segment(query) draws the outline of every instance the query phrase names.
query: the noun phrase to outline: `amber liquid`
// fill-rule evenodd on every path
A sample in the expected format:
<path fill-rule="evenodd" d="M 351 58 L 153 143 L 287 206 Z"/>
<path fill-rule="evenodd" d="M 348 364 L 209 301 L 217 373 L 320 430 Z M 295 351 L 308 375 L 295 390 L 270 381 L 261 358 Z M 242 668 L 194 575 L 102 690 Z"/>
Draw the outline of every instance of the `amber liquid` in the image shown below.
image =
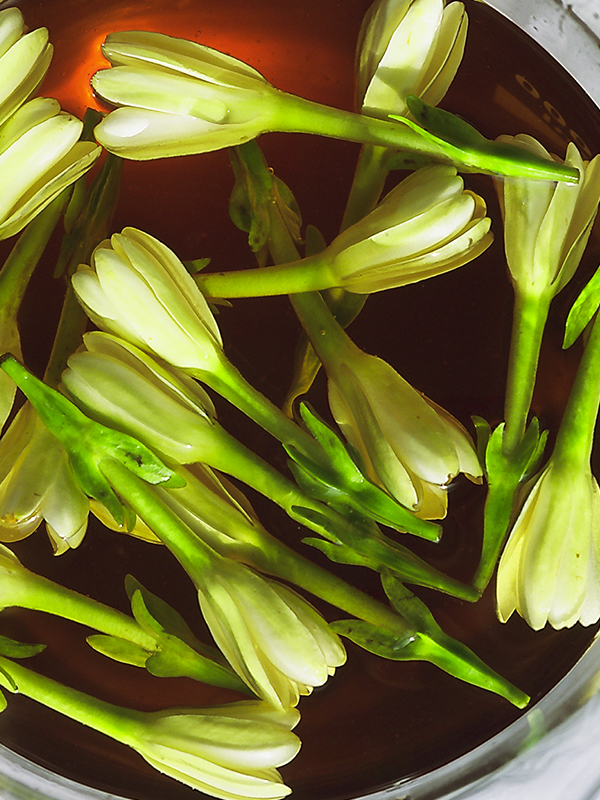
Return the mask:
<path fill-rule="evenodd" d="M 507 701 L 452 679 L 429 664 L 386 662 L 350 646 L 348 662 L 323 689 L 301 702 L 301 754 L 281 772 L 298 800 L 346 800 L 449 762 L 504 728 L 520 714 Z M 57 96 L 65 108 L 79 114 L 94 100 L 86 87 L 89 76 L 104 63 L 96 48 L 110 30 L 146 28 L 195 39 L 249 61 L 280 88 L 341 107 L 352 108 L 354 48 L 360 21 L 371 0 L 326 0 L 187 0 L 131 2 L 108 0 L 22 0 L 19 4 L 30 28 L 47 25 L 57 53 L 42 93 Z M 435 280 L 373 296 L 350 331 L 357 344 L 392 363 L 408 380 L 469 425 L 472 413 L 501 421 L 512 303 L 503 256 L 501 226 L 491 180 L 475 175 L 467 183 L 487 198 L 498 241 L 476 262 Z M 575 138 L 585 156 L 598 152 L 600 121 L 597 109 L 551 59 L 483 4 L 468 1 L 470 29 L 464 63 L 444 106 L 464 116 L 490 138 L 502 133 L 530 132 L 562 156 L 568 139 Z M 233 179 L 225 152 L 145 164 L 125 163 L 123 193 L 113 227 L 138 226 L 167 243 L 184 259 L 210 256 L 215 270 L 253 265 L 243 236 L 228 220 L 227 203 Z M 86 784 L 136 800 L 194 800 L 199 794 L 156 773 L 134 753 L 16 695 L 0 718 L 0 741 L 33 760 Z M 181 611 L 200 636 L 206 636 L 192 587 L 165 548 L 141 543 L 92 525 L 80 549 L 54 559 L 42 530 L 14 547 L 26 565 L 73 588 L 127 611 L 122 577 L 129 572 Z M 135 668 L 115 664 L 88 649 L 80 628 L 40 614 L 4 611 L 0 617 L 0 632 L 49 645 L 46 651 L 30 662 L 35 669 L 112 702 L 146 709 L 227 701 L 235 696 L 185 680 L 158 680 Z M 445 631 L 467 643 L 479 656 L 538 701 L 565 674 L 586 649 L 595 631 L 578 626 L 569 631 L 534 633 L 516 616 L 503 626 L 495 619 L 492 588 L 475 606 L 426 591 L 421 592 Z M 267 135 L 260 140 L 270 164 L 295 192 L 305 219 L 331 238 L 337 231 L 359 149 L 354 145 L 301 136 Z M 283 399 L 289 380 L 299 327 L 286 299 L 237 301 L 218 315 L 228 354 L 245 376 L 278 403 Z M 533 411 L 555 432 L 579 357 L 577 349 L 563 354 L 560 344 L 565 315 L 583 281 L 600 259 L 598 237 L 592 239 L 579 276 L 556 300 L 542 354 Z M 477 565 L 485 490 L 458 480 L 452 491 L 441 544 L 414 543 L 414 549 L 440 569 L 468 581 Z M 42 372 L 59 310 L 62 284 L 51 279 L 53 252 L 35 275 L 22 314 L 26 363 Z M 221 420 L 235 435 L 285 470 L 284 458 L 265 434 L 223 403 L 218 403 Z M 271 504 L 248 493 L 267 528 L 299 548 L 302 532 Z M 380 597 L 376 575 L 356 569 L 343 573 L 356 585 Z M 321 377 L 310 400 L 327 415 Z"/>

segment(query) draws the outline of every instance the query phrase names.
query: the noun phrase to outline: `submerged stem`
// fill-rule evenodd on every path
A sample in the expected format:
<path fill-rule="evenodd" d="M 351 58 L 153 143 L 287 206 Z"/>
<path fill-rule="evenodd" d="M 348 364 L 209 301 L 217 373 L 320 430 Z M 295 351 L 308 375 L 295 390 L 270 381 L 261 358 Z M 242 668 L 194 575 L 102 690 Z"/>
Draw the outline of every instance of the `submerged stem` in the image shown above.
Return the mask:
<path fill-rule="evenodd" d="M 550 293 L 530 295 L 515 287 L 515 298 L 513 323 L 505 402 L 505 426 L 503 442 L 504 453 L 508 459 L 516 452 L 524 437 L 535 384 L 535 380 L 542 339 L 552 297 Z"/>

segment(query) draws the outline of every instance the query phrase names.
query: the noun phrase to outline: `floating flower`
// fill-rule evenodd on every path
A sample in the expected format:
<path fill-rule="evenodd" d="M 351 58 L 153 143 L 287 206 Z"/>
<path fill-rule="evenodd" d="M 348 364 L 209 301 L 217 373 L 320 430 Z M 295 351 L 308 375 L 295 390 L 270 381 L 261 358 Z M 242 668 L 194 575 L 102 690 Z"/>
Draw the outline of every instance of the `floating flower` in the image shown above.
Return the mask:
<path fill-rule="evenodd" d="M 0 442 L 0 540 L 6 542 L 15 541 L 25 538 L 35 531 L 44 519 L 54 551 L 58 555 L 80 544 L 86 532 L 89 509 L 89 502 L 75 480 L 66 452 L 60 443 L 45 427 L 28 402 L 19 412 Z"/>
<path fill-rule="evenodd" d="M 16 8 L 8 8 L 0 12 L 0 125 L 30 97 L 44 78 L 52 59 L 53 49 L 48 40 L 48 32 L 46 28 L 39 28 L 27 33 L 21 12 Z"/>
<path fill-rule="evenodd" d="M 82 121 L 62 111 L 58 102 L 49 98 L 36 98 L 26 102 L 42 81 L 51 62 L 53 47 L 48 43 L 48 30 L 42 27 L 26 34 L 22 14 L 17 8 L 8 8 L 0 13 L 0 240 L 9 237 L 18 232 L 65 188 L 86 172 L 100 155 L 101 149 L 95 142 L 78 142 L 83 128 Z"/>
<path fill-rule="evenodd" d="M 287 712 L 276 711 L 261 701 L 251 700 L 198 708 L 170 708 L 152 712 L 142 712 L 112 704 L 79 691 L 30 670 L 8 658 L 0 657 L 0 681 L 7 691 L 21 694 L 46 705 L 50 697 L 54 710 L 130 747 L 158 771 L 208 795 L 226 800 L 277 800 L 289 794 L 291 790 L 283 784 L 278 767 L 292 760 L 300 749 L 300 741 L 292 731 L 299 720 L 299 714 L 294 710 Z"/>
<path fill-rule="evenodd" d="M 287 796 L 291 790 L 284 785 L 276 768 L 293 760 L 300 747 L 300 740 L 291 731 L 300 718 L 296 711 L 276 712 L 262 701 L 243 701 L 235 703 L 204 708 L 161 711 L 146 714 L 130 745 L 149 763 L 161 772 L 209 795 L 227 800 L 246 800 L 250 798 L 273 800 Z"/>
<path fill-rule="evenodd" d="M 444 0 L 378 0 L 367 13 L 362 26 L 357 51 L 357 105 L 365 115 L 387 118 L 390 113 L 401 116 L 409 114 L 406 102 L 407 95 L 416 95 L 432 106 L 442 99 L 454 77 L 462 59 L 468 22 L 463 3 L 455 2 L 445 5 Z"/>
<path fill-rule="evenodd" d="M 326 250 L 331 272 L 336 276 L 335 285 L 357 293 L 370 293 L 415 282 L 449 271 L 465 264 L 477 257 L 491 244 L 490 222 L 483 199 L 464 189 L 464 182 L 453 167 L 439 165 L 418 169 L 391 191 L 371 213 L 339 235 Z"/>
<path fill-rule="evenodd" d="M 573 276 L 587 243 L 600 199 L 600 156 L 588 162 L 583 161 L 576 146 L 570 142 L 564 164 L 577 168 L 581 176 L 579 184 L 567 184 L 526 180 L 496 182 L 504 219 L 506 257 L 512 281 L 518 291 L 529 296 L 555 296 Z M 515 143 L 532 153 L 551 159 L 550 155 L 539 142 L 526 134 L 513 137 L 501 136 L 500 141 Z"/>
<path fill-rule="evenodd" d="M 587 467 L 551 458 L 545 469 L 534 481 L 512 530 L 499 564 L 497 582 L 497 605 L 499 618 L 505 622 L 516 610 L 535 631 L 548 624 L 557 629 L 573 626 L 577 621 L 586 626 L 595 623 L 600 617 L 600 492 L 597 482 Z"/>
<path fill-rule="evenodd" d="M 438 165 L 421 168 L 413 173 L 394 188 L 373 211 L 337 236 L 323 252 L 296 262 L 258 269 L 223 273 L 199 273 L 196 280 L 206 294 L 215 297 L 254 296 L 286 294 L 331 288 L 342 288 L 359 294 L 375 292 L 416 282 L 452 270 L 473 260 L 491 244 L 493 238 L 483 199 L 464 189 L 464 183 L 454 167 Z"/>
<path fill-rule="evenodd" d="M 425 154 L 429 159 L 455 163 L 464 167 L 495 174 L 565 180 L 578 179 L 573 171 L 524 154 L 518 148 L 502 147 L 473 132 L 458 146 L 417 125 L 406 125 L 331 108 L 278 90 L 253 68 L 236 59 L 200 44 L 155 33 L 130 31 L 109 34 L 102 49 L 113 67 L 96 73 L 91 80 L 95 90 L 110 103 L 121 107 L 106 116 L 95 130 L 96 139 L 108 150 L 124 158 L 142 160 L 200 153 L 243 144 L 263 133 L 273 131 L 307 133 Z M 447 112 L 452 119 L 451 131 L 461 124 Z"/>
<path fill-rule="evenodd" d="M 123 107 L 109 114 L 96 129 L 97 140 L 111 151 L 128 158 L 147 159 L 203 152 L 236 145 L 254 138 L 264 130 L 270 117 L 270 97 L 279 94 L 260 73 L 237 59 L 197 43 L 157 33 L 131 31 L 109 34 L 101 48 L 113 67 L 94 74 L 92 81 L 93 88 L 107 101 Z"/>
<path fill-rule="evenodd" d="M 349 341 L 337 364 L 327 362 L 329 401 L 332 413 L 346 438 L 358 451 L 364 462 L 367 474 L 401 503 L 415 511 L 419 517 L 430 519 L 444 518 L 447 508 L 447 486 L 460 472 L 479 483 L 482 472 L 473 444 L 465 429 L 456 419 L 411 386 L 385 361 L 361 351 Z"/>
<path fill-rule="evenodd" d="M 346 661 L 346 653 L 337 635 L 333 633 L 321 615 L 299 595 L 284 585 L 261 576 L 231 559 L 222 559 L 213 569 L 191 576 L 197 587 L 201 610 L 216 643 L 236 672 L 256 694 L 278 708 L 288 709 L 296 705 L 301 695 L 309 694 L 315 686 L 320 686 Z"/>
<path fill-rule="evenodd" d="M 149 350 L 175 366 L 185 369 L 209 370 L 222 360 L 222 345 L 219 330 L 207 303 L 182 263 L 169 248 L 151 236 L 133 228 L 125 228 L 121 234 L 116 234 L 96 248 L 92 256 L 92 267 L 81 267 L 73 276 L 72 282 L 75 293 L 93 322 L 99 327 L 115 334 L 145 350 Z"/>
<path fill-rule="evenodd" d="M 128 346 L 126 342 L 100 332 L 93 332 L 85 335 L 86 350 L 81 350 L 70 357 L 62 379 L 64 389 L 89 416 L 109 426 L 128 433 L 177 463 L 183 464 L 205 459 L 216 446 L 221 428 L 216 422 L 214 406 L 205 391 L 188 376 L 156 361 L 134 346 Z"/>
<path fill-rule="evenodd" d="M 0 128 L 0 170 L 2 190 L 0 194 L 0 238 L 6 238 L 18 232 L 65 188 L 74 182 L 89 169 L 101 154 L 101 148 L 93 142 L 78 141 L 84 125 L 80 120 L 62 111 L 57 101 L 49 98 L 35 98 L 19 108 Z"/>

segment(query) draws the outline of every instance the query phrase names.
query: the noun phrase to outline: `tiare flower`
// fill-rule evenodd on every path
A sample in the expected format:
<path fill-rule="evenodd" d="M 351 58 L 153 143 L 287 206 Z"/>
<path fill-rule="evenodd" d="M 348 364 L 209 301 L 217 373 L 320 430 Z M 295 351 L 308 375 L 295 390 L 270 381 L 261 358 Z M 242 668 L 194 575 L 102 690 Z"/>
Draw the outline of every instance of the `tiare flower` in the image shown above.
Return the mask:
<path fill-rule="evenodd" d="M 153 767 L 162 773 L 210 796 L 227 800 L 279 800 L 292 791 L 284 784 L 277 768 L 294 759 L 300 747 L 300 740 L 292 731 L 300 719 L 295 709 L 287 712 L 276 711 L 263 702 L 254 700 L 204 707 L 169 708 L 150 712 L 142 712 L 116 705 L 88 695 L 35 672 L 8 658 L 0 657 L 0 683 L 7 691 L 20 694 L 49 706 L 59 713 L 78 721 L 134 750 Z"/>
<path fill-rule="evenodd" d="M 96 143 L 79 141 L 83 126 L 80 120 L 62 111 L 57 100 L 39 97 L 25 103 L 43 79 L 52 58 L 52 48 L 48 41 L 48 32 L 44 27 L 25 34 L 22 15 L 18 9 L 12 8 L 0 11 L 0 239 L 9 237 L 18 232 L 65 188 L 90 169 L 101 153 L 101 148 Z"/>
<path fill-rule="evenodd" d="M 89 509 L 89 501 L 78 485 L 73 474 L 66 451 L 57 439 L 47 430 L 30 404 L 26 403 L 18 413 L 0 442 L 0 541 L 9 542 L 25 538 L 35 531 L 45 519 L 47 532 L 56 556 L 80 544 L 86 532 Z"/>
<path fill-rule="evenodd" d="M 27 33 L 22 14 L 19 9 L 14 7 L 0 11 L 0 125 L 30 97 L 44 78 L 52 59 L 53 49 L 48 40 L 48 32 L 46 28 L 39 28 Z"/>
<path fill-rule="evenodd" d="M 546 466 L 522 491 L 522 504 L 499 563 L 496 588 L 498 617 L 504 622 L 516 610 L 536 631 L 548 623 L 555 628 L 571 627 L 577 622 L 589 626 L 600 620 L 600 489 L 590 467 L 600 400 L 600 319 L 597 312 L 600 301 L 596 274 L 582 291 L 567 319 L 565 342 L 571 344 L 586 329 L 586 344 L 561 422 L 552 454 Z"/>
<path fill-rule="evenodd" d="M 437 165 L 420 168 L 396 186 L 373 211 L 337 236 L 323 252 L 296 262 L 258 269 L 223 273 L 200 273 L 195 279 L 206 294 L 215 297 L 253 296 L 286 294 L 331 288 L 342 288 L 355 293 L 367 294 L 420 281 L 452 270 L 471 261 L 488 248 L 493 238 L 483 199 L 464 188 L 464 183 L 454 167 Z"/>
<path fill-rule="evenodd" d="M 583 161 L 575 144 L 569 143 L 564 163 L 580 171 L 581 180 L 576 184 L 529 181 L 495 181 L 503 214 L 505 234 L 505 249 L 510 275 L 516 291 L 531 296 L 555 296 L 573 276 L 587 243 L 600 201 L 600 156 L 588 162 Z M 532 137 L 523 134 L 514 137 L 502 136 L 499 140 L 517 144 L 530 152 L 551 160 L 551 156 L 539 142 Z"/>
<path fill-rule="evenodd" d="M 377 0 L 366 14 L 360 34 L 357 51 L 357 106 L 364 114 L 385 118 L 392 114 L 403 116 L 409 113 L 406 103 L 406 95 L 415 95 L 431 105 L 437 105 L 446 93 L 462 60 L 468 20 L 463 3 L 454 1 L 445 6 L 444 0 Z"/>
<path fill-rule="evenodd" d="M 499 564 L 496 591 L 498 616 L 504 623 L 516 610 L 535 631 L 548 624 L 557 629 L 570 627 L 579 622 L 584 625 L 594 624 L 600 617 L 600 493 L 598 485 L 588 466 L 551 458 L 548 464 L 529 489 L 525 501 L 511 532 Z"/>
<path fill-rule="evenodd" d="M 427 519 L 440 519 L 446 516 L 448 484 L 461 472 L 477 483 L 481 480 L 482 471 L 472 442 L 466 430 L 455 418 L 410 385 L 386 362 L 353 346 L 342 353 L 336 365 L 327 363 L 329 403 L 333 415 L 348 441 L 356 448 L 363 460 L 367 474 L 372 480 L 381 485 L 399 502 L 415 511 L 418 516 Z"/>
<path fill-rule="evenodd" d="M 408 176 L 389 193 L 371 213 L 339 235 L 326 250 L 332 273 L 338 277 L 335 284 L 355 293 L 370 293 L 415 282 L 452 270 L 473 260 L 491 245 L 490 219 L 486 215 L 486 207 L 482 198 L 464 188 L 464 183 L 454 167 L 439 165 L 420 169 Z"/>
<path fill-rule="evenodd" d="M 217 645 L 235 671 L 256 694 L 278 708 L 289 709 L 297 704 L 301 695 L 309 695 L 314 687 L 323 685 L 346 660 L 345 650 L 339 638 L 330 628 L 322 616 L 303 598 L 285 585 L 262 576 L 247 567 L 229 559 L 222 559 L 216 568 L 191 576 L 196 584 L 202 613 Z"/>
<path fill-rule="evenodd" d="M 92 86 L 105 100 L 123 107 L 109 114 L 94 131 L 99 142 L 112 152 L 133 159 L 149 159 L 210 151 L 236 145 L 256 137 L 268 126 L 270 115 L 269 95 L 277 95 L 276 91 L 259 72 L 239 60 L 197 43 L 157 33 L 130 31 L 108 34 L 101 50 L 113 67 L 102 70 L 93 75 Z"/>
<path fill-rule="evenodd" d="M 183 369 L 210 370 L 222 360 L 222 344 L 219 329 L 207 303 L 182 263 L 170 249 L 150 235 L 133 228 L 125 228 L 122 233 L 114 235 L 95 249 L 91 261 L 91 267 L 81 267 L 72 277 L 73 288 L 90 319 L 99 327 L 115 334 Z"/>
<path fill-rule="evenodd" d="M 92 80 L 93 88 L 110 103 L 120 107 L 106 116 L 95 130 L 96 139 L 108 150 L 124 158 L 143 160 L 200 153 L 242 144 L 270 131 L 306 133 L 404 150 L 425 155 L 428 159 L 454 163 L 490 173 L 564 180 L 578 179 L 573 171 L 524 154 L 517 148 L 501 147 L 480 137 L 470 136 L 464 146 L 458 146 L 418 125 L 406 125 L 328 107 L 278 90 L 252 67 L 230 56 L 194 42 L 139 30 L 109 34 L 102 50 L 113 67 L 96 72 Z"/>
<path fill-rule="evenodd" d="M 141 350 L 113 336 L 99 332 L 90 332 L 84 338 L 86 347 L 68 358 L 68 367 L 62 374 L 62 387 L 91 418 L 130 434 L 164 456 L 179 464 L 191 463 L 206 459 L 217 446 L 221 429 L 216 420 L 214 407 L 208 395 L 198 384 L 186 375 L 156 361 Z"/>
<path fill-rule="evenodd" d="M 261 701 L 242 701 L 235 703 L 197 709 L 184 709 L 153 712 L 147 714 L 131 745 L 149 764 L 161 772 L 211 796 L 228 800 L 246 800 L 251 797 L 260 800 L 277 800 L 290 794 L 291 789 L 284 784 L 277 768 L 292 760 L 300 748 L 300 739 L 290 731 L 298 722 L 299 716 L 296 711 L 278 712 Z"/>

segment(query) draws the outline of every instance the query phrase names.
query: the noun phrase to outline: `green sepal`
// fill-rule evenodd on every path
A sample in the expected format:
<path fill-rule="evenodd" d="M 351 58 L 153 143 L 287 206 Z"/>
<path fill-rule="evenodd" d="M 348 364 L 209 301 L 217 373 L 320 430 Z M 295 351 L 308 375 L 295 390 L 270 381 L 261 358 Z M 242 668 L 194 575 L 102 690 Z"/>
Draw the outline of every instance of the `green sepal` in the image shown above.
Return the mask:
<path fill-rule="evenodd" d="M 5 696 L 1 691 L 0 693 L 0 713 L 5 710 L 8 704 Z"/>
<path fill-rule="evenodd" d="M 301 522 L 314 531 L 324 536 L 327 540 L 337 544 L 342 541 L 334 531 L 338 531 L 339 525 L 333 525 L 328 516 L 314 509 L 306 507 L 293 505 L 291 508 L 294 518 Z"/>
<path fill-rule="evenodd" d="M 101 654 L 115 661 L 139 667 L 145 667 L 146 663 L 152 652 L 141 646 L 118 637 L 102 634 L 94 634 L 87 637 L 86 640 L 90 647 Z"/>
<path fill-rule="evenodd" d="M 75 476 L 82 490 L 105 506 L 118 524 L 124 525 L 126 515 L 123 507 L 102 472 L 102 461 L 112 458 L 146 482 L 180 489 L 186 482 L 168 467 L 148 448 L 133 437 L 107 427 L 90 419 L 65 397 L 35 377 L 10 354 L 4 354 L 0 359 L 0 366 L 15 382 L 29 400 L 48 429 L 65 447 Z"/>
<path fill-rule="evenodd" d="M 579 183 L 579 170 L 531 153 L 525 149 L 509 143 L 487 140 L 475 128 L 451 113 L 428 104 L 414 96 L 407 96 L 407 105 L 416 122 L 403 116 L 390 115 L 391 118 L 411 128 L 445 152 L 449 160 L 459 165 L 458 169 L 463 170 L 463 164 L 468 170 L 509 177 L 517 177 L 530 179 L 559 180 L 574 183 Z"/>
<path fill-rule="evenodd" d="M 522 440 L 516 451 L 507 457 L 503 447 L 504 422 L 497 426 L 489 435 L 484 461 L 488 490 L 484 512 L 484 528 L 481 559 L 472 583 L 481 593 L 488 584 L 512 524 L 519 488 L 538 471 L 544 453 L 548 432 L 540 431 L 539 420 L 533 417 Z"/>
<path fill-rule="evenodd" d="M 200 258 L 182 262 L 189 273 L 193 275 L 205 269 L 209 265 L 211 261 L 210 256 L 205 258 Z"/>
<path fill-rule="evenodd" d="M 417 632 L 414 638 L 399 652 L 398 660 L 424 660 L 434 664 L 449 674 L 463 681 L 501 695 L 519 708 L 525 707 L 531 698 L 497 673 L 486 664 L 465 645 L 444 633 L 425 604 L 405 587 L 393 574 L 387 572 L 382 574 L 382 585 L 393 607 Z"/>
<path fill-rule="evenodd" d="M 485 464 L 486 452 L 491 434 L 491 425 L 483 418 L 475 415 L 471 417 L 475 429 L 476 439 L 476 448 L 477 454 L 480 464 Z"/>
<path fill-rule="evenodd" d="M 540 464 L 544 452 L 548 431 L 540 431 L 539 420 L 533 417 L 517 450 L 508 458 L 504 452 L 503 446 L 504 422 L 497 426 L 489 437 L 484 460 L 485 468 L 489 484 L 495 484 L 500 482 L 508 476 L 511 483 L 515 478 L 519 484 L 524 482 L 536 472 Z"/>
<path fill-rule="evenodd" d="M 203 644 L 197 639 L 181 615 L 166 602 L 146 589 L 131 575 L 127 575 L 125 579 L 125 588 L 131 603 L 133 616 L 143 629 L 160 634 L 164 632 L 176 637 L 195 650 L 215 660 L 226 663 L 221 655 L 219 650 Z"/>
<path fill-rule="evenodd" d="M 406 547 L 385 536 L 374 522 L 357 513 L 350 519 L 342 517 L 335 522 L 326 516 L 307 508 L 293 507 L 297 519 L 306 521 L 307 526 L 321 534 L 335 545 L 342 545 L 349 550 L 354 550 L 365 564 L 374 570 L 381 571 L 387 568 L 409 583 L 437 590 L 458 598 L 473 602 L 479 598 L 479 594 L 472 588 L 432 567 Z M 351 557 L 347 551 L 344 557 L 349 560 Z M 325 547 L 322 552 L 328 553 Z"/>
<path fill-rule="evenodd" d="M 322 252 L 327 248 L 327 243 L 321 231 L 313 225 L 310 224 L 306 226 L 304 248 L 305 256 L 308 257 Z"/>
<path fill-rule="evenodd" d="M 360 468 L 358 454 L 352 451 L 340 438 L 307 404 L 303 403 L 300 408 L 301 417 L 309 431 L 322 447 L 327 455 L 327 463 L 316 464 L 302 453 L 291 447 L 285 448 L 296 466 L 294 470 L 295 477 L 305 491 L 330 504 L 343 514 L 348 506 L 373 519 L 398 531 L 407 532 L 433 542 L 440 541 L 441 526 L 427 520 L 419 519 L 408 509 L 398 503 L 388 494 L 369 480 Z"/>
<path fill-rule="evenodd" d="M 397 633 L 376 627 L 371 623 L 361 620 L 350 619 L 331 622 L 330 627 L 335 633 L 348 639 L 363 649 L 378 656 L 390 660 L 404 660 L 403 651 L 414 640 L 415 632 L 408 628 L 405 637 L 399 637 Z"/>
<path fill-rule="evenodd" d="M 249 689 L 231 669 L 218 650 L 201 644 L 195 637 L 181 616 L 165 602 L 139 584 L 133 576 L 127 576 L 126 585 L 134 617 L 140 628 L 155 640 L 152 649 L 112 636 L 92 635 L 87 640 L 89 645 L 102 654 L 116 661 L 145 669 L 154 677 L 188 677 L 204 683 L 249 694 Z"/>
<path fill-rule="evenodd" d="M 29 658 L 41 652 L 45 649 L 46 645 L 42 644 L 25 643 L 0 635 L 0 655 L 9 658 Z"/>
<path fill-rule="evenodd" d="M 310 537 L 302 538 L 302 542 L 317 549 L 326 555 L 333 562 L 349 565 L 365 567 L 373 569 L 377 571 L 380 566 L 367 557 L 362 555 L 356 551 L 340 543 L 337 544 L 320 539 Z"/>
<path fill-rule="evenodd" d="M 156 646 L 154 651 L 148 653 L 143 665 L 148 672 L 157 677 L 190 677 L 209 684 L 248 693 L 247 687 L 230 668 L 218 649 L 202 644 L 195 636 L 181 615 L 163 600 L 146 589 L 133 576 L 127 575 L 125 582 L 126 590 L 131 602 L 132 612 L 141 628 L 156 637 Z"/>
<path fill-rule="evenodd" d="M 600 266 L 578 296 L 569 313 L 566 321 L 563 348 L 567 349 L 577 340 L 594 317 L 600 306 Z"/>

